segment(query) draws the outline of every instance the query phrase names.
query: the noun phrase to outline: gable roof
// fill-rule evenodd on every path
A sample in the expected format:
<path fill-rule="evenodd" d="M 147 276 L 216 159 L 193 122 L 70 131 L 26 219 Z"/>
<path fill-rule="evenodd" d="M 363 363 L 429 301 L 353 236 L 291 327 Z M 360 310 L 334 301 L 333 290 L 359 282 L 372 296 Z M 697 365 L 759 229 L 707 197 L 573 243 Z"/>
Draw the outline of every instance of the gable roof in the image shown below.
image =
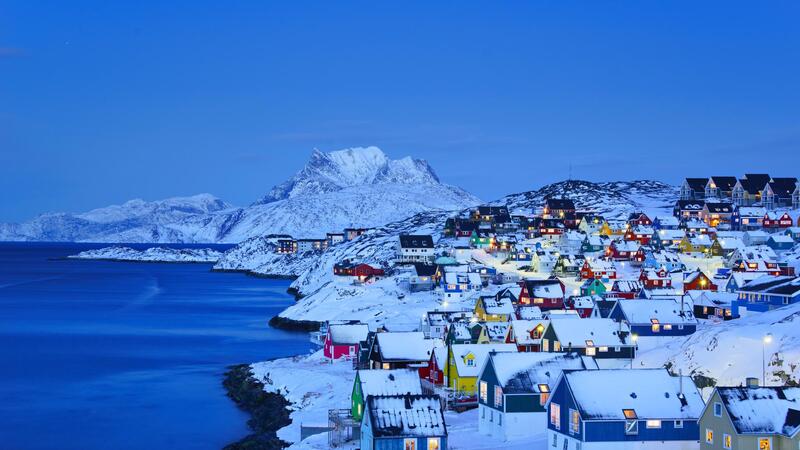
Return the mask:
<path fill-rule="evenodd" d="M 710 213 L 714 213 L 727 214 L 733 212 L 733 206 L 731 203 L 721 202 L 706 202 L 705 207 Z"/>
<path fill-rule="evenodd" d="M 490 352 L 517 352 L 517 347 L 513 344 L 453 344 L 451 349 L 456 368 L 460 377 L 476 377 Z M 465 357 L 472 354 L 474 363 L 472 366 L 467 365 Z"/>
<path fill-rule="evenodd" d="M 529 279 L 525 279 L 524 282 L 528 295 L 532 298 L 563 298 L 564 294 L 564 289 L 559 280 L 553 279 L 539 280 Z"/>
<path fill-rule="evenodd" d="M 587 346 L 586 340 L 592 340 L 594 347 L 607 346 L 613 346 L 630 345 L 629 341 L 630 331 L 628 325 L 605 318 L 581 318 L 583 319 L 563 320 L 551 320 L 550 325 L 561 343 L 562 349 L 568 349 L 569 347 L 580 348 Z"/>
<path fill-rule="evenodd" d="M 432 236 L 428 235 L 414 235 L 400 234 L 399 239 L 401 248 L 433 248 L 434 246 Z"/>
<path fill-rule="evenodd" d="M 772 181 L 768 183 L 770 190 L 776 195 L 780 197 L 791 197 L 791 195 L 794 191 L 796 187 L 797 182 L 797 178 L 791 177 L 786 177 L 782 178 L 773 178 Z"/>
<path fill-rule="evenodd" d="M 552 210 L 553 209 L 561 210 L 562 209 L 570 209 L 574 210 L 575 208 L 574 202 L 570 199 L 564 199 L 548 198 L 545 203 L 547 208 Z"/>
<path fill-rule="evenodd" d="M 592 371 L 565 371 L 563 376 L 571 391 L 583 420 L 625 420 L 623 409 L 634 409 L 639 420 L 656 419 L 698 419 L 701 415 L 705 405 L 701 396 L 694 383 L 690 377 L 673 377 L 664 369 L 607 369 Z M 682 383 L 683 400 L 680 396 Z"/>
<path fill-rule="evenodd" d="M 363 399 L 369 396 L 386 395 L 422 394 L 422 390 L 418 371 L 411 369 L 394 369 L 392 370 L 357 370 L 357 377 L 360 382 Z"/>
<path fill-rule="evenodd" d="M 546 384 L 552 388 L 555 384 L 563 370 L 597 369 L 597 364 L 592 357 L 584 357 L 574 353 L 569 354 L 538 352 L 525 352 L 521 353 L 496 353 L 489 356 L 499 383 L 506 394 L 523 393 L 540 393 L 539 384 Z"/>
<path fill-rule="evenodd" d="M 737 177 L 733 176 L 713 176 L 709 178 L 714 184 L 716 188 L 722 191 L 729 191 L 733 189 L 737 182 Z"/>
<path fill-rule="evenodd" d="M 704 191 L 705 187 L 708 182 L 709 178 L 685 178 L 685 182 L 692 190 L 697 191 Z"/>
<path fill-rule="evenodd" d="M 351 344 L 349 345 L 357 344 L 362 341 L 365 341 L 369 332 L 368 324 L 331 324 L 328 328 L 333 344 L 344 345 Z"/>
<path fill-rule="evenodd" d="M 373 437 L 412 436 L 420 437 L 435 436 L 446 436 L 447 434 L 439 396 L 423 395 L 404 395 L 402 396 L 372 396 L 367 398 L 367 409 L 372 430 Z"/>
<path fill-rule="evenodd" d="M 731 421 L 739 434 L 780 434 L 792 437 L 800 428 L 800 387 L 759 387 L 755 388 L 739 387 L 717 387 L 716 391 L 729 414 Z"/>
<path fill-rule="evenodd" d="M 681 302 L 671 299 L 638 299 L 630 300 L 622 299 L 617 302 L 616 308 L 620 310 L 630 324 L 634 325 L 651 324 L 653 319 L 657 320 L 661 324 L 687 324 L 696 323 L 690 302 L 685 303 L 681 306 Z"/>
<path fill-rule="evenodd" d="M 793 296 L 800 291 L 800 277 L 786 276 L 774 276 L 766 275 L 755 279 L 738 288 L 740 291 L 749 292 L 755 292 L 765 294 L 773 294 L 785 296 Z"/>
<path fill-rule="evenodd" d="M 430 357 L 432 349 L 441 344 L 438 340 L 426 339 L 423 332 L 382 332 L 376 334 L 375 340 L 378 346 L 381 356 L 384 360 L 407 361 L 428 361 Z"/>

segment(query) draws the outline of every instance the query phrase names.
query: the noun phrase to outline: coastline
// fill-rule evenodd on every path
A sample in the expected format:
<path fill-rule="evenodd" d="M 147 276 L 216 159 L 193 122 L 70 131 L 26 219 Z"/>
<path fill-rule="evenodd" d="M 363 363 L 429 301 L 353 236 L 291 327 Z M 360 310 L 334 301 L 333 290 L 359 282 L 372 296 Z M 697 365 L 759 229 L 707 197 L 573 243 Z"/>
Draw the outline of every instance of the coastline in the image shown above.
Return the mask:
<path fill-rule="evenodd" d="M 292 423 L 289 410 L 290 402 L 280 394 L 264 391 L 264 385 L 253 377 L 249 364 L 231 365 L 225 375 L 222 383 L 226 390 L 227 396 L 236 404 L 238 408 L 250 415 L 247 424 L 252 433 L 235 442 L 225 446 L 224 450 L 268 450 L 283 449 L 289 446 L 290 444 L 278 438 L 276 432 L 280 429 Z"/>

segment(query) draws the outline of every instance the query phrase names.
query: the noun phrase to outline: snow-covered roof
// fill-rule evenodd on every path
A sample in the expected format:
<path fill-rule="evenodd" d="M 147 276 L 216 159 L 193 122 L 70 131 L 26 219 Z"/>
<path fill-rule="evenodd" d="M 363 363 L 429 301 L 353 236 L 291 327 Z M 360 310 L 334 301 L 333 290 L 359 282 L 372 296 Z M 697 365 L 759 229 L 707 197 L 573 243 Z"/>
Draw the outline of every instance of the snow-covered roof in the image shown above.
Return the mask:
<path fill-rule="evenodd" d="M 733 250 L 745 247 L 745 245 L 741 239 L 737 238 L 719 238 L 718 236 L 717 241 L 719 243 L 720 247 L 726 250 Z"/>
<path fill-rule="evenodd" d="M 486 314 L 495 315 L 513 314 L 514 312 L 513 304 L 509 298 L 497 298 L 494 296 L 481 296 Z"/>
<path fill-rule="evenodd" d="M 574 353 L 570 354 L 539 352 L 522 352 L 520 353 L 495 353 L 490 356 L 499 384 L 503 387 L 503 393 L 520 393 L 529 392 L 536 393 L 540 392 L 539 385 L 546 384 L 552 389 L 563 370 L 598 369 L 593 358 L 583 357 Z"/>
<path fill-rule="evenodd" d="M 769 240 L 771 240 L 776 243 L 789 243 L 793 244 L 794 240 L 789 236 L 784 234 L 774 234 L 770 236 Z"/>
<path fill-rule="evenodd" d="M 629 345 L 630 330 L 628 325 L 604 318 L 583 318 L 575 320 L 551 320 L 550 327 L 553 329 L 561 344 L 562 349 L 583 347 L 587 347 L 587 341 L 591 341 L 595 347 L 606 346 L 614 346 Z M 621 337 L 620 330 L 621 330 L 624 337 Z"/>
<path fill-rule="evenodd" d="M 710 246 L 712 243 L 709 235 L 704 234 L 700 234 L 689 238 L 689 241 L 693 247 L 701 246 Z"/>
<path fill-rule="evenodd" d="M 539 339 L 534 339 L 531 337 L 533 332 L 536 328 L 541 326 L 543 331 L 546 326 L 547 322 L 546 320 L 535 320 L 515 319 L 510 322 L 510 330 L 513 332 L 516 343 L 520 345 L 527 345 L 539 343 Z"/>
<path fill-rule="evenodd" d="M 800 291 L 800 277 L 786 276 L 775 276 L 765 275 L 748 282 L 743 286 L 738 287 L 740 291 L 749 292 L 755 292 L 765 294 L 770 294 L 788 296 L 793 296 Z"/>
<path fill-rule="evenodd" d="M 691 291 L 687 292 L 691 299 L 693 304 L 697 306 L 714 307 L 730 307 L 733 301 L 737 300 L 737 294 L 725 292 L 716 292 L 705 290 L 699 291 Z"/>
<path fill-rule="evenodd" d="M 366 340 L 369 332 L 368 324 L 331 324 L 329 327 L 329 331 L 333 344 L 338 345 L 352 345 Z"/>
<path fill-rule="evenodd" d="M 696 323 L 690 303 L 686 302 L 681 306 L 681 302 L 670 299 L 636 299 L 630 300 L 622 299 L 617 302 L 616 308 L 619 308 L 627 320 L 631 325 L 651 325 L 652 320 L 656 320 L 661 324 L 679 324 Z"/>
<path fill-rule="evenodd" d="M 639 243 L 636 241 L 629 241 L 617 240 L 612 243 L 613 247 L 618 251 L 631 252 L 637 252 L 640 247 Z"/>
<path fill-rule="evenodd" d="M 421 384 L 418 371 L 411 369 L 395 369 L 391 370 L 359 370 L 357 373 L 358 380 L 360 381 L 363 398 L 370 396 L 387 395 L 422 394 Z"/>
<path fill-rule="evenodd" d="M 543 313 L 541 309 L 537 306 L 519 306 L 517 313 L 520 319 L 530 320 L 534 320 L 543 318 Z"/>
<path fill-rule="evenodd" d="M 594 307 L 595 301 L 602 300 L 602 297 L 597 295 L 591 296 L 576 296 L 570 297 L 570 302 L 572 307 L 578 309 L 590 309 Z"/>
<path fill-rule="evenodd" d="M 699 419 L 704 409 L 704 402 L 691 377 L 673 377 L 664 369 L 608 369 L 593 371 L 572 371 L 564 372 L 564 377 L 570 388 L 583 420 L 626 420 L 622 410 L 633 409 L 638 420 L 659 419 Z M 681 400 L 681 383 L 683 395 Z"/>
<path fill-rule="evenodd" d="M 791 437 L 800 429 L 800 387 L 759 387 L 755 388 L 739 387 L 718 387 L 717 391 L 738 433 L 743 434 L 780 434 Z"/>
<path fill-rule="evenodd" d="M 446 272 L 445 275 L 445 283 L 449 285 L 459 285 L 466 284 L 472 286 L 476 286 L 481 285 L 482 282 L 479 274 L 472 272 L 466 273 L 450 272 Z"/>
<path fill-rule="evenodd" d="M 385 332 L 376 334 L 376 342 L 383 360 L 416 361 L 426 361 L 430 358 L 432 349 L 442 345 L 441 340 L 431 339 L 425 339 L 423 332 Z"/>
<path fill-rule="evenodd" d="M 510 323 L 508 322 L 486 322 L 485 325 L 486 333 L 490 341 L 495 342 L 503 342 L 507 334 Z"/>
<path fill-rule="evenodd" d="M 685 235 L 685 230 L 677 229 L 663 229 L 659 230 L 657 234 L 661 240 L 670 240 L 674 241 L 683 239 Z"/>
<path fill-rule="evenodd" d="M 670 215 L 659 215 L 654 218 L 654 222 L 656 220 L 663 226 L 678 226 L 679 222 L 677 217 Z"/>
<path fill-rule="evenodd" d="M 540 280 L 535 280 L 527 279 L 523 281 L 528 291 L 528 295 L 532 298 L 563 298 L 564 294 L 563 287 L 559 281 L 554 279 Z"/>
<path fill-rule="evenodd" d="M 460 377 L 476 377 L 490 352 L 517 352 L 517 346 L 513 344 L 455 344 L 450 347 L 458 373 Z M 468 364 L 470 354 L 472 356 L 473 366 Z"/>
<path fill-rule="evenodd" d="M 766 208 L 762 207 L 747 207 L 741 206 L 737 208 L 737 212 L 740 217 L 755 217 L 759 218 L 763 217 L 766 213 Z"/>
<path fill-rule="evenodd" d="M 628 293 L 632 292 L 637 293 L 643 288 L 643 282 L 636 280 L 615 280 L 612 286 L 613 292 Z"/>
<path fill-rule="evenodd" d="M 367 404 L 373 437 L 408 436 L 424 437 L 433 436 L 446 436 L 447 432 L 441 406 L 441 401 L 438 396 L 420 395 L 406 395 L 402 396 L 378 396 L 368 397 Z"/>

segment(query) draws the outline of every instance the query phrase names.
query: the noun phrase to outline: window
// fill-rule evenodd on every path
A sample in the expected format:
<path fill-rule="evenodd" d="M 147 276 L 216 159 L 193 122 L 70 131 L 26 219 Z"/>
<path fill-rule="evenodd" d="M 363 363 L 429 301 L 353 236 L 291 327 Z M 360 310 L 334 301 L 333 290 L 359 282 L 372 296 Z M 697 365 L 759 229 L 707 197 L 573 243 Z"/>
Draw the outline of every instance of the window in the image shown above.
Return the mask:
<path fill-rule="evenodd" d="M 494 411 L 492 410 L 490 410 L 490 417 L 489 421 L 492 422 L 494 421 Z"/>
<path fill-rule="evenodd" d="M 683 428 L 683 420 L 675 420 L 674 423 L 674 428 L 678 429 L 679 428 Z"/>
<path fill-rule="evenodd" d="M 714 407 L 714 416 L 719 417 L 721 417 L 722 413 L 722 404 L 718 402 L 715 402 Z"/>
<path fill-rule="evenodd" d="M 705 434 L 705 440 L 707 444 L 713 444 L 713 437 L 714 435 L 712 430 L 708 429 L 706 429 Z"/>
<path fill-rule="evenodd" d="M 504 414 L 500 413 L 498 415 L 498 425 L 502 426 L 502 419 L 503 415 Z"/>
<path fill-rule="evenodd" d="M 546 384 L 539 384 L 540 396 L 540 405 L 545 405 L 549 397 L 549 386 Z"/>
<path fill-rule="evenodd" d="M 596 349 L 593 347 L 587 347 L 585 352 L 586 356 L 595 356 L 596 354 Z"/>
<path fill-rule="evenodd" d="M 668 331 L 672 329 L 672 325 L 670 324 L 665 324 L 663 327 L 665 331 Z"/>
<path fill-rule="evenodd" d="M 557 447 L 558 436 L 557 434 L 553 434 L 552 447 Z"/>
<path fill-rule="evenodd" d="M 389 370 L 390 368 L 390 364 L 388 363 L 383 363 L 382 365 L 382 369 L 385 370 Z"/>
<path fill-rule="evenodd" d="M 678 330 L 682 330 L 684 329 L 684 325 L 680 324 L 678 326 Z"/>
<path fill-rule="evenodd" d="M 485 418 L 485 416 L 486 408 L 481 406 L 480 409 L 481 407 L 481 416 L 484 420 Z"/>
<path fill-rule="evenodd" d="M 634 409 L 623 409 L 623 413 L 626 419 L 637 419 L 638 417 Z"/>
<path fill-rule="evenodd" d="M 638 435 L 638 420 L 634 419 L 635 420 L 626 420 L 625 423 L 625 434 L 628 435 Z"/>
<path fill-rule="evenodd" d="M 502 408 L 503 404 L 503 391 L 501 386 L 495 386 L 494 395 L 494 403 L 495 407 Z"/>
<path fill-rule="evenodd" d="M 723 434 L 723 448 L 728 450 L 732 448 L 732 440 L 731 435 L 727 434 Z"/>
<path fill-rule="evenodd" d="M 441 448 L 441 442 L 440 438 L 428 438 L 427 443 L 427 450 L 440 450 Z"/>
<path fill-rule="evenodd" d="M 550 402 L 550 423 L 554 426 L 556 430 L 560 430 L 560 405 L 555 403 Z"/>
<path fill-rule="evenodd" d="M 619 346 L 615 346 L 614 350 L 615 352 L 619 352 L 621 351 L 621 347 Z"/>
<path fill-rule="evenodd" d="M 660 330 L 660 325 L 658 320 L 656 319 L 651 319 L 651 324 L 652 332 L 654 333 L 658 333 Z"/>
<path fill-rule="evenodd" d="M 773 448 L 771 444 L 772 444 L 772 439 L 768 437 L 763 437 L 765 438 L 758 438 L 758 449 L 761 450 L 772 450 Z"/>
<path fill-rule="evenodd" d="M 470 358 L 468 359 L 466 359 L 466 365 L 471 367 L 475 365 L 475 363 L 474 359 Z"/>
<path fill-rule="evenodd" d="M 607 352 L 608 352 L 608 347 L 606 346 L 603 346 L 599 347 L 598 351 L 602 353 Z"/>
<path fill-rule="evenodd" d="M 484 381 L 480 381 L 479 388 L 479 393 L 480 399 L 483 404 L 487 403 L 488 393 L 488 386 L 486 382 Z"/>
<path fill-rule="evenodd" d="M 646 423 L 646 428 L 651 429 L 660 429 L 661 427 L 661 420 L 647 420 Z"/>
<path fill-rule="evenodd" d="M 575 434 L 579 433 L 580 427 L 580 417 L 578 411 L 570 408 L 570 433 Z"/>
<path fill-rule="evenodd" d="M 403 449 L 406 450 L 417 450 L 417 440 L 414 438 L 405 438 L 404 441 Z"/>

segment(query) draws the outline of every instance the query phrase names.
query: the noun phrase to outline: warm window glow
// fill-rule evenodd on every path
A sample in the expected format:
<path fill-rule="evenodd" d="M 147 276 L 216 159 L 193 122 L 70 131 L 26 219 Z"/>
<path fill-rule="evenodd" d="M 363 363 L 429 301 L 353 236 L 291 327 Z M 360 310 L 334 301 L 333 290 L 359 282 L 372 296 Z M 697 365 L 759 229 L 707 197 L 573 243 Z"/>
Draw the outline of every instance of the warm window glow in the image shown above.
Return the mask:
<path fill-rule="evenodd" d="M 440 445 L 440 438 L 428 438 L 427 445 L 427 450 L 440 450 L 441 446 Z"/>
<path fill-rule="evenodd" d="M 635 410 L 631 409 L 625 409 L 624 408 L 623 413 L 626 419 L 637 419 L 637 416 Z"/>
<path fill-rule="evenodd" d="M 404 450 L 417 450 L 417 442 L 415 438 L 408 438 L 404 439 Z"/>
<path fill-rule="evenodd" d="M 555 403 L 550 403 L 550 422 L 558 431 L 560 428 L 560 405 Z"/>
<path fill-rule="evenodd" d="M 705 437 L 706 443 L 711 444 L 713 444 L 713 437 L 714 435 L 712 430 L 706 429 Z"/>
<path fill-rule="evenodd" d="M 759 445 L 758 449 L 761 450 L 772 450 L 771 442 L 772 444 L 771 438 L 759 438 Z"/>
<path fill-rule="evenodd" d="M 570 409 L 570 432 L 573 433 L 579 433 L 580 422 L 580 418 L 579 414 L 577 410 Z"/>
<path fill-rule="evenodd" d="M 661 421 L 659 420 L 647 420 L 646 423 L 646 427 L 652 429 L 656 429 L 661 428 Z"/>
<path fill-rule="evenodd" d="M 479 393 L 480 399 L 483 403 L 487 403 L 488 393 L 488 387 L 486 382 L 485 381 L 481 381 L 479 385 Z"/>

